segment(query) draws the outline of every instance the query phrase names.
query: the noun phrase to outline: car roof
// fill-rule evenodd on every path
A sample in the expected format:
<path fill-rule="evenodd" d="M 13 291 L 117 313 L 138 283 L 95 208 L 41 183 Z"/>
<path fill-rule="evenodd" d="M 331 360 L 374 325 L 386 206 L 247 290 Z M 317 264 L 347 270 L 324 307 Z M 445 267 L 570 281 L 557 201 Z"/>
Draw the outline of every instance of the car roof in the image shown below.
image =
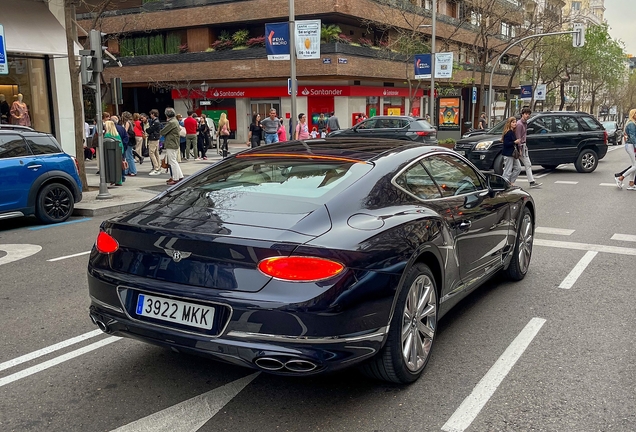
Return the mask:
<path fill-rule="evenodd" d="M 384 139 L 376 138 L 370 139 L 348 138 L 332 137 L 334 138 L 317 139 L 302 141 L 290 141 L 262 146 L 240 153 L 240 155 L 255 155 L 260 154 L 270 156 L 279 155 L 283 157 L 307 157 L 314 156 L 353 159 L 364 162 L 369 162 L 388 152 L 396 153 L 419 147 L 423 154 L 427 152 L 441 149 L 438 147 L 430 146 L 424 146 L 420 143 L 409 144 L 402 140 Z"/>
<path fill-rule="evenodd" d="M 13 134 L 17 133 L 23 136 L 37 136 L 44 135 L 51 136 L 51 134 L 46 132 L 36 131 L 30 128 L 26 127 L 21 127 L 16 129 L 4 128 L 0 128 L 0 135 Z"/>
<path fill-rule="evenodd" d="M 366 120 L 375 119 L 396 119 L 417 120 L 425 120 L 424 118 L 420 117 L 416 117 L 404 115 L 399 115 L 397 116 L 393 115 L 375 115 L 377 116 L 370 117 Z"/>

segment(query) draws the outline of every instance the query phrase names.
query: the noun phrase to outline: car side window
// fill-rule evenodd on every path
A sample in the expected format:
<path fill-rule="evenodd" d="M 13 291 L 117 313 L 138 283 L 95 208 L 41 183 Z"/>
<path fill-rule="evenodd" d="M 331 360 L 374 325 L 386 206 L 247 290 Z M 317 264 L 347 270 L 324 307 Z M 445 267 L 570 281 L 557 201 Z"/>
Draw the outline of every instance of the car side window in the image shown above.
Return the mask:
<path fill-rule="evenodd" d="M 575 118 L 571 116 L 555 116 L 554 119 L 555 133 L 566 133 L 577 132 L 580 130 L 579 125 Z"/>
<path fill-rule="evenodd" d="M 589 117 L 585 116 L 580 116 L 579 119 L 584 130 L 592 131 L 601 130 L 602 126 L 599 124 L 593 119 Z"/>
<path fill-rule="evenodd" d="M 538 118 L 531 121 L 528 125 L 527 131 L 527 135 L 544 134 L 553 132 L 552 127 L 552 117 L 544 117 L 542 118 Z"/>
<path fill-rule="evenodd" d="M 48 136 L 45 135 L 41 136 L 35 136 L 27 137 L 27 141 L 29 146 L 34 155 L 50 154 L 61 153 L 62 151 L 57 144 Z"/>
<path fill-rule="evenodd" d="M 396 179 L 396 183 L 403 189 L 415 196 L 423 200 L 430 199 L 441 198 L 440 190 L 428 173 L 420 163 L 416 163 L 403 173 Z"/>
<path fill-rule="evenodd" d="M 357 127 L 357 128 L 362 129 L 374 129 L 378 127 L 376 124 L 377 123 L 376 119 L 369 119 L 360 123 Z"/>
<path fill-rule="evenodd" d="M 23 157 L 30 156 L 30 153 L 24 141 L 21 136 L 17 135 L 12 135 L 9 134 L 5 135 L 0 135 L 0 159 L 3 159 L 17 157 Z"/>
<path fill-rule="evenodd" d="M 441 190 L 444 197 L 462 195 L 486 189 L 480 177 L 475 170 L 460 159 L 451 155 L 433 155 L 422 160 L 423 165 L 431 175 Z"/>

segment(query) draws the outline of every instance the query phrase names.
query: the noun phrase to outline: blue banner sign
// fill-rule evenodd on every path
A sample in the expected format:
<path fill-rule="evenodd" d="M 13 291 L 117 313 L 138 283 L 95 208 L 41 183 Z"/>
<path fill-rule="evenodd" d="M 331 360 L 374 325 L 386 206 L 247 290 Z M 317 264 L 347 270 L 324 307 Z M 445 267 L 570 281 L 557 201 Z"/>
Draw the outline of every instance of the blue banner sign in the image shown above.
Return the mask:
<path fill-rule="evenodd" d="M 520 98 L 523 99 L 532 99 L 533 95 L 533 89 L 532 85 L 523 85 L 525 86 L 520 86 L 521 90 L 521 93 Z"/>
<path fill-rule="evenodd" d="M 420 54 L 414 56 L 414 68 L 415 79 L 431 79 L 431 54 Z"/>
<path fill-rule="evenodd" d="M 290 40 L 289 23 L 271 23 L 265 25 L 265 43 L 268 60 L 290 60 Z"/>
<path fill-rule="evenodd" d="M 0 25 L 0 75 L 4 75 L 9 74 L 9 69 L 8 60 L 6 52 L 6 48 L 4 34 L 4 30 L 2 25 Z"/>

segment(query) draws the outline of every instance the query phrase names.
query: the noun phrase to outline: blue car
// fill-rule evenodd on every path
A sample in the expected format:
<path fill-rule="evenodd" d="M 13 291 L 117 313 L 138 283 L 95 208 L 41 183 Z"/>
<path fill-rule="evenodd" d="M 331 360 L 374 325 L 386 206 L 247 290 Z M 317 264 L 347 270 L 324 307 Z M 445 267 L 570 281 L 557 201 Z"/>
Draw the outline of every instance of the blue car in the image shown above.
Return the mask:
<path fill-rule="evenodd" d="M 59 223 L 65 221 L 72 215 L 75 203 L 82 200 L 82 187 L 75 158 L 65 153 L 52 135 L 35 131 L 30 128 L 2 125 L 0 131 L 0 219 L 34 215 L 43 223 Z"/>

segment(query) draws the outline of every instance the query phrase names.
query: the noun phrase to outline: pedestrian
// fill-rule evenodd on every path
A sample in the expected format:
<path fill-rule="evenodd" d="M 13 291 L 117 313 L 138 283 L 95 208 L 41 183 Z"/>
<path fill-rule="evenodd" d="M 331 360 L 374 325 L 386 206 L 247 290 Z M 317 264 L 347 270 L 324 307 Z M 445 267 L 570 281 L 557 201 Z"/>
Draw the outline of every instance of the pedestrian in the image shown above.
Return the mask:
<path fill-rule="evenodd" d="M 149 157 L 148 146 L 148 138 L 147 129 L 149 125 L 148 120 L 148 115 L 144 113 L 141 113 L 140 116 L 141 128 L 143 133 L 142 138 L 143 136 L 142 150 L 140 154 L 144 157 Z"/>
<path fill-rule="evenodd" d="M 128 137 L 128 142 L 125 148 L 125 158 L 128 164 L 128 169 L 125 175 L 132 176 L 137 176 L 137 170 L 135 162 L 134 151 L 136 144 L 136 135 L 134 131 L 133 115 L 127 111 L 122 112 L 122 125 L 126 132 Z"/>
<path fill-rule="evenodd" d="M 317 124 L 318 133 L 321 138 L 323 138 L 326 136 L 327 128 L 327 120 L 324 115 L 324 113 L 320 113 L 320 115 Z"/>
<path fill-rule="evenodd" d="M 206 153 L 207 149 L 209 146 L 209 127 L 204 117 L 200 117 L 198 128 L 197 143 L 197 156 L 195 160 L 207 160 Z"/>
<path fill-rule="evenodd" d="M 270 144 L 278 142 L 278 130 L 280 126 L 281 121 L 277 117 L 277 112 L 275 108 L 271 108 L 269 112 L 269 117 L 261 120 L 261 125 L 265 142 L 265 144 Z"/>
<path fill-rule="evenodd" d="M 122 153 L 122 157 L 121 161 L 123 169 L 124 166 L 124 149 L 121 134 L 118 130 L 117 126 L 113 120 L 117 118 L 112 115 L 105 123 L 104 140 L 115 140 L 118 144 Z M 124 170 L 122 169 L 122 176 L 120 180 L 110 184 L 112 186 L 121 186 L 125 180 L 124 174 Z"/>
<path fill-rule="evenodd" d="M 260 142 L 262 138 L 262 134 L 263 132 L 261 122 L 261 118 L 260 114 L 254 114 L 252 118 L 252 122 L 250 124 L 248 134 L 248 139 L 247 146 L 251 146 L 253 148 L 260 146 Z"/>
<path fill-rule="evenodd" d="M 169 185 L 174 185 L 181 181 L 184 177 L 177 159 L 177 154 L 179 151 L 179 138 L 180 126 L 176 118 L 176 113 L 174 109 L 170 107 L 166 108 L 164 113 L 168 119 L 167 123 L 160 132 L 161 136 L 165 137 L 164 143 L 164 147 L 166 150 L 166 158 L 172 173 L 170 178 L 166 183 Z"/>
<path fill-rule="evenodd" d="M 281 124 L 278 130 L 278 141 L 281 142 L 287 141 L 287 134 L 285 126 L 281 120 Z"/>
<path fill-rule="evenodd" d="M 122 144 L 122 160 L 126 162 L 122 164 L 122 175 L 124 179 L 129 173 L 129 169 L 130 165 L 127 156 L 127 152 L 129 141 L 130 141 L 129 136 L 124 126 L 122 125 L 118 116 L 111 116 L 110 119 L 114 123 Z"/>
<path fill-rule="evenodd" d="M 480 116 L 480 118 L 478 124 L 478 129 L 483 130 L 486 128 L 487 123 L 486 114 L 482 112 L 482 113 Z"/>
<path fill-rule="evenodd" d="M 139 161 L 139 165 L 143 164 L 144 159 L 143 154 L 144 130 L 143 132 L 142 126 L 141 115 L 138 113 L 133 113 L 133 120 L 135 139 L 135 145 L 133 154 Z"/>
<path fill-rule="evenodd" d="M 186 132 L 186 147 L 185 154 L 183 158 L 184 161 L 188 161 L 189 158 L 195 158 L 194 154 L 196 153 L 197 143 L 197 133 L 198 123 L 196 119 L 195 120 L 196 113 L 192 111 L 187 111 L 187 117 L 183 121 Z"/>
<path fill-rule="evenodd" d="M 176 114 L 176 118 L 179 123 L 180 127 L 180 159 L 184 159 L 185 158 L 186 146 L 186 131 L 184 125 L 184 121 L 181 114 Z"/>
<path fill-rule="evenodd" d="M 227 118 L 227 114 L 223 112 L 220 116 L 218 127 L 220 137 L 223 141 L 222 146 L 222 154 L 223 158 L 226 158 L 228 154 L 228 141 L 231 131 L 230 123 Z"/>
<path fill-rule="evenodd" d="M 502 137 L 503 144 L 502 155 L 504 158 L 504 166 L 503 177 L 513 185 L 521 171 L 521 165 L 519 159 L 519 147 L 520 139 L 517 138 L 515 132 L 518 125 L 515 117 L 511 117 L 507 119 L 504 127 Z"/>
<path fill-rule="evenodd" d="M 627 190 L 636 190 L 636 187 L 634 182 L 636 174 L 636 157 L 635 153 L 636 149 L 636 108 L 629 111 L 629 118 L 625 126 L 625 151 L 627 152 L 630 159 L 631 167 L 622 173 L 614 176 L 618 188 L 622 190 L 623 184 L 623 180 L 627 177 L 631 176 Z"/>
<path fill-rule="evenodd" d="M 330 132 L 336 131 L 340 129 L 339 121 L 334 112 L 331 112 L 329 117 L 327 120 L 327 127 Z"/>
<path fill-rule="evenodd" d="M 317 127 L 314 126 L 310 134 L 311 138 L 314 139 L 318 138 L 318 132 Z"/>
<path fill-rule="evenodd" d="M 531 115 L 532 111 L 528 108 L 523 108 L 521 114 L 521 118 L 517 123 L 515 131 L 516 136 L 519 141 L 520 160 L 523 164 L 525 168 L 527 178 L 530 188 L 537 188 L 543 184 L 535 182 L 532 171 L 532 164 L 529 155 L 526 143 L 527 131 L 527 122 Z"/>
<path fill-rule="evenodd" d="M 216 131 L 215 125 L 213 119 L 206 116 L 208 115 L 202 113 L 202 117 L 206 120 L 205 121 L 208 126 L 209 130 L 208 149 L 211 147 L 216 147 L 215 143 Z"/>
<path fill-rule="evenodd" d="M 299 122 L 296 126 L 295 131 L 295 140 L 305 140 L 310 138 L 310 135 L 307 123 L 307 117 L 303 112 L 298 115 Z"/>
<path fill-rule="evenodd" d="M 159 117 L 159 113 L 157 109 L 152 109 L 150 112 L 150 118 L 146 132 L 148 140 L 148 152 L 154 169 L 148 175 L 157 175 L 161 174 L 161 166 L 159 152 L 159 146 L 160 132 L 162 127 L 158 117 Z"/>

